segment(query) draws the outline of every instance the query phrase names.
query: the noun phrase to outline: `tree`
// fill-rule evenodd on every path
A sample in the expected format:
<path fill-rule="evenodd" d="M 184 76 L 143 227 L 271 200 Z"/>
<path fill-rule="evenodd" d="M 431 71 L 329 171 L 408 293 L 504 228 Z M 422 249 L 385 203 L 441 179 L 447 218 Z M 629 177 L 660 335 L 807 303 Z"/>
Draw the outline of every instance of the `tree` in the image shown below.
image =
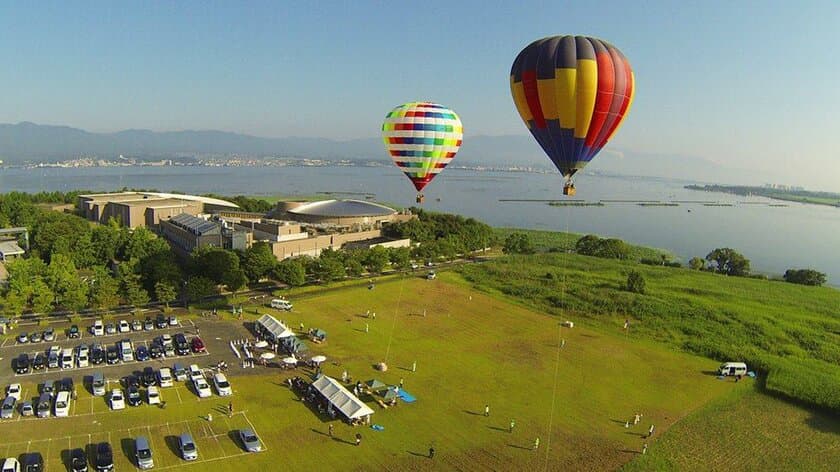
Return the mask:
<path fill-rule="evenodd" d="M 528 234 L 524 233 L 512 233 L 507 236 L 503 244 L 503 252 L 507 254 L 530 254 L 534 252 L 533 245 Z"/>
<path fill-rule="evenodd" d="M 812 269 L 787 269 L 783 277 L 786 282 L 812 286 L 820 286 L 826 283 L 827 278 L 825 273 L 822 273 Z"/>
<path fill-rule="evenodd" d="M 9 291 L 6 295 L 3 301 L 3 313 L 10 318 L 17 317 L 21 315 L 27 303 L 26 298 L 18 292 L 14 291 Z"/>
<path fill-rule="evenodd" d="M 249 281 L 244 271 L 240 268 L 236 268 L 225 272 L 221 278 L 221 283 L 227 287 L 231 291 L 235 293 L 245 287 Z"/>
<path fill-rule="evenodd" d="M 110 309 L 119 305 L 119 282 L 109 274 L 107 270 L 102 267 L 98 267 L 94 269 L 94 273 L 91 279 L 88 302 L 90 306 L 101 309 Z"/>
<path fill-rule="evenodd" d="M 304 284 L 306 274 L 304 265 L 299 259 L 285 259 L 276 265 L 273 271 L 274 277 L 281 282 L 291 286 L 299 286 Z"/>
<path fill-rule="evenodd" d="M 243 264 L 243 268 L 248 279 L 252 281 L 258 281 L 268 275 L 277 263 L 277 260 L 272 251 L 270 245 L 264 242 L 257 242 L 250 248 L 246 249 Z"/>
<path fill-rule="evenodd" d="M 343 278 L 346 276 L 346 271 L 342 262 L 338 259 L 334 257 L 322 257 L 324 256 L 318 258 L 314 266 L 314 273 L 315 277 L 323 282 L 329 282 Z"/>
<path fill-rule="evenodd" d="M 169 308 L 169 303 L 173 301 L 177 298 L 178 293 L 176 287 L 164 281 L 160 281 L 155 284 L 155 295 L 157 300 L 164 303 L 167 309 Z"/>
<path fill-rule="evenodd" d="M 225 281 L 225 275 L 234 271 L 240 270 L 240 260 L 236 253 L 221 248 L 208 246 L 202 246 L 195 249 L 191 255 L 189 264 L 190 272 L 193 276 L 198 276 L 210 278 L 218 285 L 228 285 Z"/>
<path fill-rule="evenodd" d="M 388 251 L 386 248 L 380 246 L 376 246 L 368 250 L 364 263 L 370 273 L 381 273 L 387 266 L 390 261 Z"/>
<path fill-rule="evenodd" d="M 46 282 L 42 278 L 38 277 L 31 283 L 31 297 L 30 302 L 33 312 L 38 313 L 47 313 L 51 311 L 55 300 L 55 296 L 53 292 Z"/>
<path fill-rule="evenodd" d="M 144 227 L 137 227 L 129 236 L 126 242 L 124 252 L 122 259 L 127 260 L 132 259 L 136 259 L 141 261 L 147 257 L 162 253 L 170 252 L 170 247 L 163 239 L 159 238 L 150 230 Z"/>
<path fill-rule="evenodd" d="M 348 275 L 354 277 L 358 277 L 363 274 L 365 269 L 359 259 L 355 257 L 348 257 L 345 262 L 345 268 Z"/>
<path fill-rule="evenodd" d="M 139 307 L 149 303 L 149 296 L 147 291 L 143 287 L 141 283 L 141 279 L 139 275 L 132 273 L 123 275 L 121 282 L 121 288 L 123 296 L 128 304 L 135 307 Z"/>
<path fill-rule="evenodd" d="M 188 280 L 185 288 L 185 292 L 189 301 L 197 301 L 216 294 L 217 292 L 217 287 L 214 281 L 206 277 L 199 276 L 194 276 Z"/>
<path fill-rule="evenodd" d="M 634 293 L 645 294 L 645 280 L 643 276 L 639 271 L 631 270 L 628 274 L 626 285 L 626 290 Z"/>
<path fill-rule="evenodd" d="M 401 247 L 397 248 L 389 248 L 389 259 L 392 265 L 393 266 L 398 269 L 408 269 L 411 263 L 410 260 L 410 249 L 407 247 Z"/>
<path fill-rule="evenodd" d="M 695 270 L 704 270 L 706 266 L 706 262 L 703 258 L 699 257 L 694 257 L 689 260 L 689 265 L 690 269 Z"/>
<path fill-rule="evenodd" d="M 596 235 L 590 234 L 582 237 L 577 241 L 575 246 L 575 250 L 578 254 L 594 256 L 597 252 L 599 246 L 599 242 L 601 239 Z"/>
<path fill-rule="evenodd" d="M 750 270 L 750 261 L 736 251 L 730 248 L 717 248 L 709 253 L 706 258 L 712 265 L 711 267 L 717 272 L 732 276 L 745 276 L 749 274 Z"/>
<path fill-rule="evenodd" d="M 611 238 L 600 238 L 595 235 L 586 235 L 578 240 L 576 244 L 576 252 L 580 254 L 585 255 L 603 258 L 620 259 L 627 259 L 630 255 L 630 248 L 625 242 L 619 239 Z"/>
<path fill-rule="evenodd" d="M 84 281 L 80 277 L 73 262 L 69 256 L 61 253 L 55 253 L 53 256 L 48 267 L 47 274 L 47 282 L 55 297 L 55 303 L 68 309 L 75 312 L 87 306 L 89 285 Z"/>

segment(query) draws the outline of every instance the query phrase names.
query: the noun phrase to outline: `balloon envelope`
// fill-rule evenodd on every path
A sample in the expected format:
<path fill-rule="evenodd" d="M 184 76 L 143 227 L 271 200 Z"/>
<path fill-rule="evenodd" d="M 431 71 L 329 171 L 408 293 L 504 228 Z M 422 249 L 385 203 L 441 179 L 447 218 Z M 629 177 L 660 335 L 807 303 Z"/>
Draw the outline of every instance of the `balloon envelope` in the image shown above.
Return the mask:
<path fill-rule="evenodd" d="M 615 133 L 629 111 L 635 91 L 634 75 L 628 60 L 617 48 L 602 40 L 580 36 L 554 36 L 535 41 L 521 51 L 512 65 L 510 77 L 511 92 L 519 114 L 532 134 L 563 176 L 569 178 L 591 161 Z"/>
<path fill-rule="evenodd" d="M 393 161 L 407 176 L 419 192 L 453 160 L 462 143 L 463 129 L 460 119 L 454 111 L 438 104 L 426 102 L 411 102 L 396 107 L 386 116 L 382 129 L 384 143 Z"/>

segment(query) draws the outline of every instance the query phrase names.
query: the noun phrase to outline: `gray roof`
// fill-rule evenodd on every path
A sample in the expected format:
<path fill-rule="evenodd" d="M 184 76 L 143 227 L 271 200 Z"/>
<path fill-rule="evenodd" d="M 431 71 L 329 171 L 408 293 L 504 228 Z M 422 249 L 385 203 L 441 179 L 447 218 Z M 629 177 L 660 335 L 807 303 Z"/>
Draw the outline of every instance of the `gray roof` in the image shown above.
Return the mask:
<path fill-rule="evenodd" d="M 257 320 L 257 324 L 261 326 L 272 334 L 275 339 L 279 339 L 287 337 L 292 337 L 293 333 L 284 325 L 271 315 L 263 315 Z"/>
<path fill-rule="evenodd" d="M 375 412 L 334 379 L 327 376 L 321 376 L 311 385 L 317 390 L 337 409 L 348 418 L 355 419 L 370 415 Z"/>
<path fill-rule="evenodd" d="M 370 202 L 348 199 L 346 200 L 330 200 L 308 203 L 292 209 L 288 211 L 289 213 L 303 215 L 327 217 L 353 217 L 376 216 L 388 216 L 397 212 L 386 206 Z"/>
<path fill-rule="evenodd" d="M 0 241 L 0 254 L 7 255 L 18 255 L 23 254 L 26 252 L 14 241 Z"/>
<path fill-rule="evenodd" d="M 169 221 L 195 234 L 200 235 L 209 233 L 212 231 L 217 231 L 221 228 L 220 224 L 190 215 L 186 213 L 182 213 L 171 218 Z"/>

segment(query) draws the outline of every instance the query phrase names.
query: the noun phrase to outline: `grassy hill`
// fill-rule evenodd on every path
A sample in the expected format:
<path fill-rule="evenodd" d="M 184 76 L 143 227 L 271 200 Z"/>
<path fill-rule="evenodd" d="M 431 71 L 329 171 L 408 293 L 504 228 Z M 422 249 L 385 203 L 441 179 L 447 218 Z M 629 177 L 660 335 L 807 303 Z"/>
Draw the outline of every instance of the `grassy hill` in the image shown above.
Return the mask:
<path fill-rule="evenodd" d="M 730 277 L 685 269 L 646 266 L 633 262 L 609 260 L 563 253 L 548 253 L 529 256 L 506 256 L 485 264 L 465 266 L 459 271 L 474 287 L 515 300 L 532 308 L 575 319 L 585 318 L 605 331 L 620 332 L 625 318 L 631 321 L 630 336 L 661 342 L 691 352 L 719 360 L 743 360 L 768 375 L 766 385 L 768 390 L 840 412 L 840 310 L 840 291 L 829 288 L 799 286 L 782 282 Z M 647 294 L 631 293 L 623 289 L 630 269 L 642 273 L 647 283 Z"/>

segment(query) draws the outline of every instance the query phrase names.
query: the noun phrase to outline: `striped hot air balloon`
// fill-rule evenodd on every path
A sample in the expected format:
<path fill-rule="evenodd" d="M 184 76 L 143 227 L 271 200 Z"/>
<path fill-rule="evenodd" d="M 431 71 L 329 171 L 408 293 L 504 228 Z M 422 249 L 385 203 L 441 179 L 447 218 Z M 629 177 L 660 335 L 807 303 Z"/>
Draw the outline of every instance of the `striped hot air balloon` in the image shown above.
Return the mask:
<path fill-rule="evenodd" d="M 629 111 L 635 91 L 634 75 L 628 60 L 617 48 L 602 40 L 581 36 L 553 36 L 534 41 L 521 51 L 512 65 L 510 79 L 512 95 L 519 114 L 534 137 L 557 168 L 568 181 L 563 192 L 568 195 L 574 194 L 573 175 L 591 161 L 615 133 Z"/>
<path fill-rule="evenodd" d="M 382 127 L 384 144 L 396 166 L 400 168 L 412 182 L 418 192 L 417 201 L 422 204 L 423 196 L 421 192 L 454 158 L 462 143 L 463 127 L 457 114 L 450 109 L 438 104 L 426 102 L 410 102 L 394 108 L 386 117 Z"/>

